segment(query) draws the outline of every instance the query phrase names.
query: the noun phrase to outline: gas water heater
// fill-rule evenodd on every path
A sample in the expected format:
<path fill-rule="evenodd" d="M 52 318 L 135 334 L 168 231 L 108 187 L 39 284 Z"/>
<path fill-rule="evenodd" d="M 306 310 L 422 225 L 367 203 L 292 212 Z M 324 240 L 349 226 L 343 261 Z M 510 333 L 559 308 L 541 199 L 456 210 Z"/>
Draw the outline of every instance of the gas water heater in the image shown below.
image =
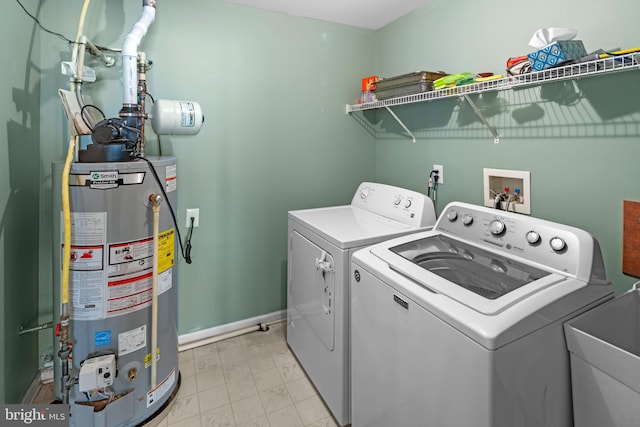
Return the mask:
<path fill-rule="evenodd" d="M 177 347 L 177 263 L 178 257 L 176 231 L 166 203 L 177 208 L 177 162 L 173 157 L 157 157 L 148 161 L 73 163 L 69 176 L 69 185 L 71 212 L 71 263 L 69 279 L 69 302 L 70 338 L 72 345 L 71 376 L 77 378 L 69 389 L 68 402 L 71 408 L 71 425 L 79 427 L 137 425 L 161 412 L 177 392 L 180 381 Z M 154 253 L 153 212 L 151 194 L 162 194 L 161 184 L 167 197 L 159 220 L 158 247 L 158 273 L 157 323 L 154 328 L 152 317 L 152 269 Z M 54 235 L 60 237 L 54 248 L 54 265 L 61 267 L 61 201 L 56 197 L 54 204 Z M 60 194 L 63 163 L 55 163 L 53 169 L 54 194 Z M 57 274 L 54 286 L 54 316 L 60 317 L 60 281 Z M 56 363 L 54 372 L 55 386 L 59 384 L 62 376 L 61 363 Z M 152 388 L 151 369 L 153 356 L 157 365 L 157 378 Z M 155 354 L 152 344 L 154 332 L 157 336 Z M 151 166 L 155 169 L 160 182 L 156 181 Z"/>
<path fill-rule="evenodd" d="M 146 73 L 151 63 L 137 47 L 155 16 L 156 0 L 143 0 L 143 11 L 125 39 L 122 55 L 124 96 L 118 117 L 93 120 L 81 94 L 85 47 L 92 46 L 79 28 L 70 69 L 71 90 L 60 92 L 72 135 L 66 161 L 53 164 L 54 284 L 54 317 L 60 319 L 55 340 L 60 343 L 54 366 L 55 393 L 59 400 L 70 407 L 70 424 L 74 427 L 101 427 L 142 425 L 159 421 L 160 415 L 167 412 L 180 386 L 177 327 L 178 261 L 181 254 L 190 264 L 189 245 L 183 250 L 176 218 L 178 195 L 178 170 L 176 157 L 151 157 L 144 155 L 145 121 L 149 119 L 156 135 L 193 135 L 199 132 L 204 120 L 200 106 L 196 102 L 156 100 L 150 115 L 145 110 L 146 90 Z M 79 149 L 80 135 L 91 135 L 91 143 Z M 116 61 L 104 61 L 105 66 L 112 66 Z"/>

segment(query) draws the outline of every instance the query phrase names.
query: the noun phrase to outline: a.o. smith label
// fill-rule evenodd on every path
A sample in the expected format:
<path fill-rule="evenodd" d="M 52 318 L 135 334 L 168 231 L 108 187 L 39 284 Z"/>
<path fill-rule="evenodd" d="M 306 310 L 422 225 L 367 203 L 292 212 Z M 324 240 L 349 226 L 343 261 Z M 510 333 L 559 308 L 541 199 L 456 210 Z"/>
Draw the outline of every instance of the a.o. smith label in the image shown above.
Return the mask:
<path fill-rule="evenodd" d="M 0 407 L 0 427 L 20 426 L 53 427 L 69 427 L 69 405 L 63 404 L 37 405 L 33 404 L 2 404 Z"/>
<path fill-rule="evenodd" d="M 118 187 L 119 181 L 119 175 L 118 171 L 98 171 L 96 172 L 91 172 L 90 177 L 90 187 L 96 189 L 101 189 L 114 188 Z"/>

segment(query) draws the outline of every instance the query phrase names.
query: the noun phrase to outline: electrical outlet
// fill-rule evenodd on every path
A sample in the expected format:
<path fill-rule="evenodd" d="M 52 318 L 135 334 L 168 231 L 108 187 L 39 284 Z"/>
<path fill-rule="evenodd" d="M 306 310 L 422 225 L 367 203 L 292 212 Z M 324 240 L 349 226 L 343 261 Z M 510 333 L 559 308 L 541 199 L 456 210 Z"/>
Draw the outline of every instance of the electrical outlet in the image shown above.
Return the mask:
<path fill-rule="evenodd" d="M 193 218 L 193 227 L 199 227 L 199 208 L 194 208 L 190 209 L 186 209 L 186 227 L 189 228 L 191 227 L 191 218 Z"/>
<path fill-rule="evenodd" d="M 438 179 L 437 184 L 440 185 L 444 184 L 443 165 L 438 165 L 434 164 L 432 170 L 438 171 Z"/>

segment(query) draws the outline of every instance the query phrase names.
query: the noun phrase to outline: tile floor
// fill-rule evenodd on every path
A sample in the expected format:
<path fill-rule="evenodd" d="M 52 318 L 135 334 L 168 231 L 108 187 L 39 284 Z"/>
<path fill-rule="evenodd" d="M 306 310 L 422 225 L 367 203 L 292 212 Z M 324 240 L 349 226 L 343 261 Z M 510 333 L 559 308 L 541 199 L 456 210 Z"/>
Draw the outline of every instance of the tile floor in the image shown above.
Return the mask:
<path fill-rule="evenodd" d="M 285 336 L 286 324 L 282 322 L 271 326 L 270 330 L 265 332 L 255 332 L 179 353 L 179 361 L 182 383 L 174 405 L 168 415 L 159 425 L 165 427 L 338 427 L 329 412 L 287 345 Z"/>

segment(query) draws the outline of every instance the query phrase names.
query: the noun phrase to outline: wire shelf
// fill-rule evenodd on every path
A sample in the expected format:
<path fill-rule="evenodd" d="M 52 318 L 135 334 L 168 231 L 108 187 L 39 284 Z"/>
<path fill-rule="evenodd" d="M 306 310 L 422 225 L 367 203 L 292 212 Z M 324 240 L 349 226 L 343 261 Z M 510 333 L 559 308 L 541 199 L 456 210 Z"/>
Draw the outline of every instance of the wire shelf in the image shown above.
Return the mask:
<path fill-rule="evenodd" d="M 413 94 L 367 103 L 350 105 L 346 105 L 346 113 L 376 109 L 453 97 L 457 97 L 491 91 L 499 91 L 551 82 L 574 79 L 600 74 L 623 71 L 640 68 L 640 53 L 635 52 L 630 54 L 611 56 L 585 62 L 551 68 L 546 70 L 481 82 L 450 88 Z"/>

